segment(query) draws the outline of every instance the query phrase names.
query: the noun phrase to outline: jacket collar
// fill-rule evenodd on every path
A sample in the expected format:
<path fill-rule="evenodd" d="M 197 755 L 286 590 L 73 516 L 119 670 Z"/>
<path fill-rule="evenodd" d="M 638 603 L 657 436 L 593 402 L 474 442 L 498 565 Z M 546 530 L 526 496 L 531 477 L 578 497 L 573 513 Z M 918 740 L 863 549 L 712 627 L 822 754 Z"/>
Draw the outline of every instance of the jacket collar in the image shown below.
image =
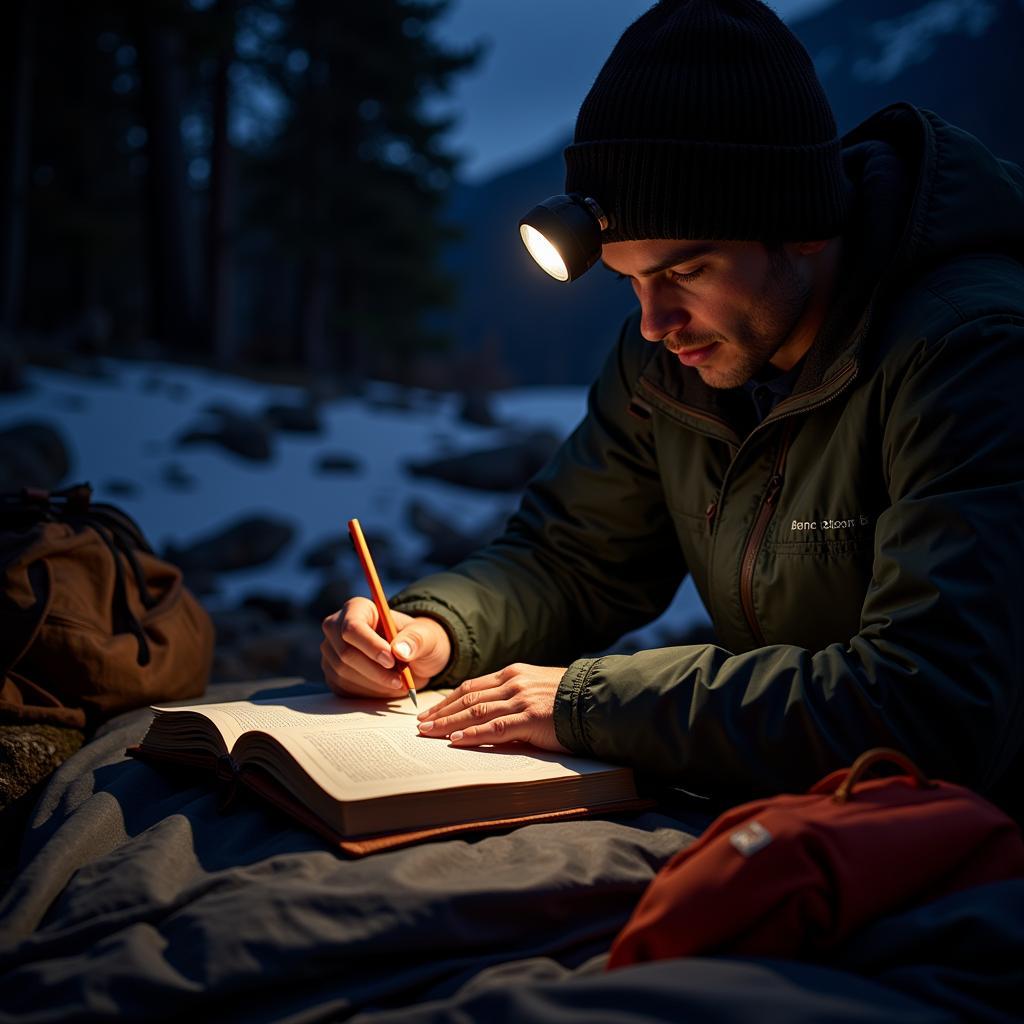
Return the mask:
<path fill-rule="evenodd" d="M 778 404 L 764 424 L 820 404 L 847 388 L 857 374 L 862 353 L 877 307 L 916 263 L 913 252 L 921 245 L 919 221 L 924 214 L 922 196 L 934 190 L 935 117 L 906 104 L 895 104 L 874 115 L 843 138 L 844 168 L 854 194 L 850 218 L 844 234 L 844 251 L 836 294 L 790 397 Z M 748 398 L 739 390 L 713 389 L 704 384 L 696 370 L 684 367 L 660 346 L 647 363 L 639 382 L 646 399 L 699 431 L 738 444 L 749 428 Z M 632 328 L 639 332 L 639 317 Z"/>

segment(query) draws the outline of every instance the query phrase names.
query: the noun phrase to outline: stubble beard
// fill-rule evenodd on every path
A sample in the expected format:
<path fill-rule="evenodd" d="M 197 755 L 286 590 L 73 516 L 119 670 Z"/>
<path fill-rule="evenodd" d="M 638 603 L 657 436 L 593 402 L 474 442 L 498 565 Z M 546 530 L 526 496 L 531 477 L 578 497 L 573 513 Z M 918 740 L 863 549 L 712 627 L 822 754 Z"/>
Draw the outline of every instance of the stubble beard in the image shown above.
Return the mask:
<path fill-rule="evenodd" d="M 751 312 L 737 323 L 736 337 L 728 338 L 720 334 L 710 334 L 692 339 L 707 344 L 717 340 L 723 348 L 712 356 L 712 364 L 719 362 L 723 365 L 699 365 L 695 367 L 705 384 L 717 390 L 740 387 L 763 369 L 791 335 L 807 305 L 812 290 L 790 262 L 784 250 L 769 250 L 769 270 L 761 294 L 753 301 Z"/>

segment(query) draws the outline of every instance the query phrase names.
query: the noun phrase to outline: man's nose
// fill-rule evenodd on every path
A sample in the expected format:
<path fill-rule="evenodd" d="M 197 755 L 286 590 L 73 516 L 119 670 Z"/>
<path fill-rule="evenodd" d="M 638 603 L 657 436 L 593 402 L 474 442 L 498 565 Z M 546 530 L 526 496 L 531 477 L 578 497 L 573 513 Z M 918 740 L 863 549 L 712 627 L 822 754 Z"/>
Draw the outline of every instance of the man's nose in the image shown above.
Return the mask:
<path fill-rule="evenodd" d="M 672 333 L 688 326 L 691 316 L 679 300 L 678 293 L 672 294 L 675 290 L 662 288 L 655 284 L 642 286 L 637 290 L 642 312 L 640 328 L 642 336 L 647 340 L 653 342 L 660 342 Z"/>

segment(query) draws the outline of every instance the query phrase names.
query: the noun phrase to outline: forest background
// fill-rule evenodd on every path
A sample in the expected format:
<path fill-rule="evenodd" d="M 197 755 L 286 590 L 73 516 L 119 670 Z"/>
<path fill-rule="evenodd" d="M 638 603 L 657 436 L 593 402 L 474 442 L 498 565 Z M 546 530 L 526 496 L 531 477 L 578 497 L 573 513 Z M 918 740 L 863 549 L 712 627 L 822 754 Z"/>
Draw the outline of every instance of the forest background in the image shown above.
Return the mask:
<path fill-rule="evenodd" d="M 3 30 L 0 191 L 0 377 L 9 380 L 25 360 L 59 366 L 85 353 L 168 358 L 349 392 L 369 378 L 444 389 L 489 389 L 511 384 L 586 384 L 632 301 L 629 289 L 598 272 L 563 290 L 531 266 L 516 238 L 515 221 L 536 201 L 561 190 L 563 139 L 487 180 L 465 180 L 452 136 L 461 115 L 453 99 L 494 57 L 486 31 L 454 41 L 446 25 L 453 12 L 445 0 L 89 0 L 9 0 L 0 12 Z M 1024 47 L 1024 6 L 1017 0 L 820 0 L 781 5 L 814 59 L 844 131 L 887 102 L 904 99 L 929 107 L 980 137 L 1000 156 L 1024 159 L 1021 108 L 1012 102 Z M 527 30 L 539 55 L 554 37 L 565 55 L 572 49 L 574 4 L 564 2 Z M 523 103 L 535 111 L 538 137 L 551 135 L 544 104 L 526 96 L 526 79 L 557 82 L 557 58 L 520 57 Z M 453 11 L 486 23 L 486 0 L 465 0 Z M 622 25 L 637 12 L 625 4 Z"/>

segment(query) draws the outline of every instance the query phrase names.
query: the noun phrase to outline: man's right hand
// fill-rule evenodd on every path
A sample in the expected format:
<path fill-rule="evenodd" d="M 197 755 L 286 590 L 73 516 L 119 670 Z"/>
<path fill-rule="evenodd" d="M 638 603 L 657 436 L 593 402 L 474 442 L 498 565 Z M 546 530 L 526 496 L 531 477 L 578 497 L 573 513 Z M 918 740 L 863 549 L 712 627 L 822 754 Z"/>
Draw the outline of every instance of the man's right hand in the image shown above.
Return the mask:
<path fill-rule="evenodd" d="M 335 693 L 345 696 L 392 698 L 402 695 L 405 686 L 400 674 L 403 664 L 409 664 L 417 690 L 443 670 L 451 657 L 451 642 L 445 629 L 435 620 L 392 611 L 392 617 L 398 632 L 391 645 L 377 632 L 379 617 L 375 604 L 367 598 L 355 597 L 348 600 L 341 609 L 323 620 L 324 641 L 321 645 L 322 667 L 326 683 Z"/>

